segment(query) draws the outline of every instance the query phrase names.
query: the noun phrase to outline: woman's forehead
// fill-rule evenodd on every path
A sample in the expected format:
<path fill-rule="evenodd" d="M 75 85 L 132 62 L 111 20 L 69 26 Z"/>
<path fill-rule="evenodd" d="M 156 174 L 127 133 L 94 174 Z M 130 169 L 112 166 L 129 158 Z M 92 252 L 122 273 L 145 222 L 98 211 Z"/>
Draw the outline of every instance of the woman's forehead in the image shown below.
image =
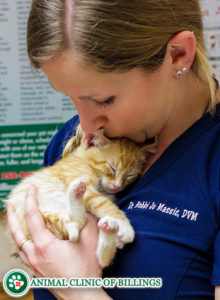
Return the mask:
<path fill-rule="evenodd" d="M 82 90 L 87 89 L 95 90 L 96 88 L 101 89 L 103 88 L 108 89 L 113 89 L 111 88 L 119 89 L 123 86 L 129 84 L 129 82 L 133 81 L 140 75 L 140 71 L 134 69 L 130 71 L 121 74 L 115 73 L 100 73 L 88 66 L 79 63 L 74 57 L 70 51 L 65 51 L 56 55 L 52 58 L 46 62 L 42 63 L 41 68 L 48 78 L 52 86 L 57 90 L 64 93 L 71 88 L 72 89 Z"/>

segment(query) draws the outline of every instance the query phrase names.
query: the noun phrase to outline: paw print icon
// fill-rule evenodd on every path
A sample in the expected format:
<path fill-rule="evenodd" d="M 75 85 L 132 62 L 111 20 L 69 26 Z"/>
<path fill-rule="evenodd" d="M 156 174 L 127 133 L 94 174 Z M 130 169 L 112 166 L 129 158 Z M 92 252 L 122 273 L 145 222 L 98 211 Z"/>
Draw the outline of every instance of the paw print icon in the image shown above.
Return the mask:
<path fill-rule="evenodd" d="M 11 270 L 4 276 L 3 283 L 3 287 L 6 293 L 11 296 L 14 297 L 20 297 L 24 295 L 28 292 L 30 285 L 30 279 L 27 273 L 22 270 L 16 269 L 12 270 Z"/>

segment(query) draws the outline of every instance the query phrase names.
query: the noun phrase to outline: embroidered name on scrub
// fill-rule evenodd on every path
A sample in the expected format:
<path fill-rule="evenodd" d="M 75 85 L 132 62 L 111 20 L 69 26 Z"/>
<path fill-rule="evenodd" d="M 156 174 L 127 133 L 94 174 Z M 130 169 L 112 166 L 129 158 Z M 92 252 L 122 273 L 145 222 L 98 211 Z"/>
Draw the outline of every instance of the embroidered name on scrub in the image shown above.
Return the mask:
<path fill-rule="evenodd" d="M 155 202 L 145 201 L 138 201 L 136 204 L 132 201 L 129 203 L 128 210 L 138 209 L 147 210 L 152 210 L 162 212 L 162 213 L 171 215 L 177 218 L 182 218 L 186 219 L 190 221 L 197 221 L 197 220 L 199 213 L 191 210 L 185 209 L 178 209 L 177 207 L 173 208 L 172 207 L 168 207 L 163 203 L 156 204 Z"/>

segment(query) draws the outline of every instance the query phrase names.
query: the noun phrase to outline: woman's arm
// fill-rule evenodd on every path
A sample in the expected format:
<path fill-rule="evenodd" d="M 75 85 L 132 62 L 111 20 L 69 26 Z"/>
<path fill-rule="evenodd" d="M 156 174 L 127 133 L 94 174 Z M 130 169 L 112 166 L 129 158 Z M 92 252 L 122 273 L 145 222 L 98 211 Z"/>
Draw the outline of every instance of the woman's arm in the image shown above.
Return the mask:
<path fill-rule="evenodd" d="M 215 286 L 215 300 L 220 300 L 220 286 Z"/>
<path fill-rule="evenodd" d="M 90 290 L 70 290 L 72 289 L 62 291 L 62 296 L 60 297 L 55 290 L 53 291 L 51 291 L 58 300 L 100 300 L 113 300 L 112 298 L 107 295 L 105 291 L 101 288 L 96 289 L 92 288 L 88 289 Z"/>
<path fill-rule="evenodd" d="M 78 242 L 74 243 L 68 240 L 58 240 L 46 227 L 43 218 L 39 210 L 36 195 L 37 191 L 35 187 L 31 186 L 27 193 L 25 203 L 25 217 L 31 236 L 32 240 L 24 243 L 21 250 L 17 249 L 17 252 L 21 259 L 28 267 L 32 269 L 36 277 L 59 278 L 66 278 L 68 281 L 70 278 L 85 277 L 102 277 L 102 270 L 99 265 L 97 260 L 96 253 L 98 234 L 97 221 L 94 216 L 88 215 L 88 222 L 81 232 Z M 51 292 L 62 299 L 80 300 L 95 299 L 111 299 L 102 288 L 81 290 L 69 288 L 70 289 L 53 289 Z M 8 220 L 11 234 L 17 245 L 25 238 L 16 215 L 11 206 L 8 206 Z"/>

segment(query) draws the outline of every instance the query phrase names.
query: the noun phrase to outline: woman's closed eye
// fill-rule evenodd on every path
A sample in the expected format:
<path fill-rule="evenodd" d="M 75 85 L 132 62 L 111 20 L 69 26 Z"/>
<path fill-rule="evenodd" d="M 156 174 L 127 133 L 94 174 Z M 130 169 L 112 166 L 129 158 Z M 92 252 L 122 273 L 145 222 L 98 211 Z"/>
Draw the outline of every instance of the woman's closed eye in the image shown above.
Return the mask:
<path fill-rule="evenodd" d="M 115 99 L 115 98 L 116 97 L 112 96 L 106 99 L 107 100 L 101 101 L 93 100 L 96 106 L 97 105 L 99 107 L 105 107 L 109 105 L 113 104 L 113 103 Z"/>

